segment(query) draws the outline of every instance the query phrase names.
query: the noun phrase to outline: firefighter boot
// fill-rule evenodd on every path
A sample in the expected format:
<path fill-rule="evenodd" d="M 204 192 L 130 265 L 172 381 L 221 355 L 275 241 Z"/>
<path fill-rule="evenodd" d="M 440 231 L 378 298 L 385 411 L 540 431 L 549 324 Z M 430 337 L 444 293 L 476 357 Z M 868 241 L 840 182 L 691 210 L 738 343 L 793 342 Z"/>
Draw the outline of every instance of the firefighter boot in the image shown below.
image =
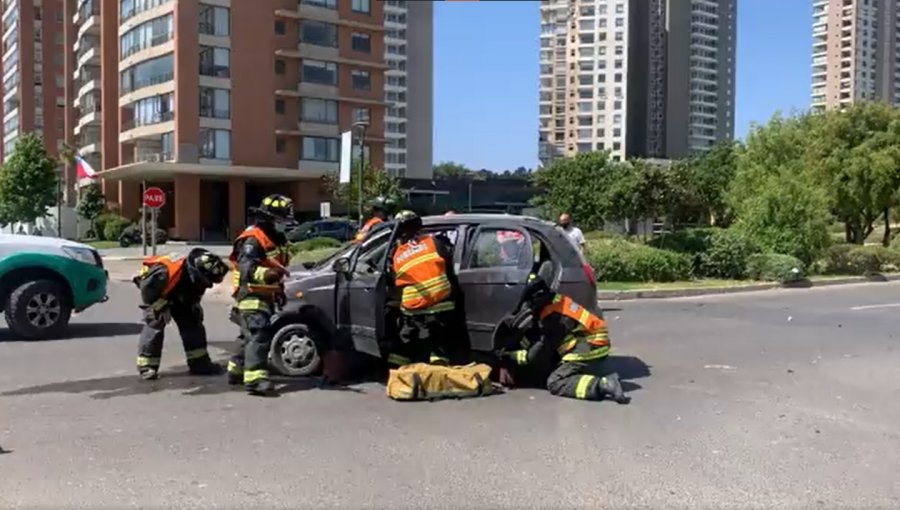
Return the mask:
<path fill-rule="evenodd" d="M 600 378 L 598 387 L 604 396 L 620 404 L 626 404 L 630 402 L 630 398 L 625 395 L 623 390 L 617 373 L 613 373 Z"/>
<path fill-rule="evenodd" d="M 208 358 L 202 358 L 199 360 L 188 363 L 189 371 L 192 375 L 208 376 L 221 375 L 223 372 L 223 368 L 218 364 L 213 362 Z"/>
<path fill-rule="evenodd" d="M 158 373 L 158 369 L 153 367 L 143 367 L 139 369 L 139 374 L 142 380 L 155 380 L 159 377 Z"/>
<path fill-rule="evenodd" d="M 227 383 L 234 386 L 239 385 L 243 383 L 243 367 L 231 360 L 229 360 L 227 367 Z"/>
<path fill-rule="evenodd" d="M 267 379 L 262 379 L 251 383 L 245 384 L 245 389 L 250 395 L 259 396 L 276 396 L 275 384 Z"/>

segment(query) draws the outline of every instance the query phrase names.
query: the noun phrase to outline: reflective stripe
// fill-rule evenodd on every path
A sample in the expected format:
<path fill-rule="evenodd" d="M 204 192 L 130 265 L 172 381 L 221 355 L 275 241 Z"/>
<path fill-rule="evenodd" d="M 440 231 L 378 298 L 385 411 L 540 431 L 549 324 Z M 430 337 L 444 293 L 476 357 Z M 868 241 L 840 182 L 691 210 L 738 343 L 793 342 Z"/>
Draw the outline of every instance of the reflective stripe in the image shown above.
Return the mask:
<path fill-rule="evenodd" d="M 155 311 L 159 311 L 166 307 L 168 305 L 168 301 L 166 299 L 162 298 L 156 301 L 150 305 L 150 308 Z"/>
<path fill-rule="evenodd" d="M 591 345 L 596 347 L 609 346 L 609 340 L 608 335 L 606 331 L 602 331 L 587 335 L 584 339 Z"/>
<path fill-rule="evenodd" d="M 429 363 L 432 364 L 448 364 L 450 359 L 435 354 L 431 354 L 429 357 Z"/>
<path fill-rule="evenodd" d="M 580 399 L 586 399 L 587 395 L 587 391 L 591 383 L 596 377 L 592 375 L 581 375 L 576 385 L 575 394 L 575 398 Z"/>
<path fill-rule="evenodd" d="M 401 307 L 401 312 L 406 315 L 425 315 L 437 313 L 445 311 L 453 310 L 455 308 L 455 304 L 451 301 L 446 301 L 426 309 L 414 310 L 409 310 Z"/>
<path fill-rule="evenodd" d="M 450 282 L 446 275 L 440 275 L 425 281 L 403 287 L 401 301 L 403 306 L 413 309 L 416 304 L 423 302 L 444 300 L 449 296 L 451 288 Z"/>
<path fill-rule="evenodd" d="M 434 252 L 419 256 L 414 258 L 403 265 L 396 271 L 396 276 L 399 277 L 403 275 L 407 272 L 413 267 L 424 262 L 427 262 L 441 259 L 440 255 Z"/>
<path fill-rule="evenodd" d="M 138 367 L 158 367 L 160 363 L 160 358 L 156 357 L 154 358 L 139 356 L 136 362 Z"/>
<path fill-rule="evenodd" d="M 518 365 L 526 365 L 528 361 L 527 360 L 527 351 L 525 350 L 518 350 L 520 351 L 515 351 L 515 360 Z"/>
<path fill-rule="evenodd" d="M 251 279 L 255 282 L 253 283 L 265 283 L 265 276 L 268 268 L 262 267 L 256 267 L 253 272 Z"/>
<path fill-rule="evenodd" d="M 607 357 L 609 353 L 609 346 L 602 346 L 585 353 L 570 353 L 563 356 L 563 361 L 590 361 Z"/>
<path fill-rule="evenodd" d="M 259 370 L 250 370 L 244 372 L 244 377 L 243 382 L 246 384 L 250 384 L 256 382 L 260 380 L 264 380 L 268 378 L 268 371 L 263 369 Z"/>
<path fill-rule="evenodd" d="M 387 360 L 389 364 L 401 366 L 406 365 L 411 363 L 410 359 L 404 356 L 396 354 L 389 354 Z"/>
<path fill-rule="evenodd" d="M 264 304 L 260 299 L 256 298 L 246 298 L 248 299 L 241 300 L 238 304 L 238 310 L 259 310 L 264 308 Z"/>
<path fill-rule="evenodd" d="M 208 357 L 208 351 L 204 348 L 195 349 L 186 351 L 186 359 L 190 361 L 191 360 L 200 359 L 198 358 Z"/>
<path fill-rule="evenodd" d="M 558 352 L 560 355 L 564 355 L 574 349 L 577 343 L 578 339 L 572 335 L 568 335 L 563 341 L 558 348 Z"/>
<path fill-rule="evenodd" d="M 229 360 L 227 366 L 227 371 L 230 373 L 234 374 L 239 375 L 243 373 L 243 368 L 239 366 L 233 361 Z"/>

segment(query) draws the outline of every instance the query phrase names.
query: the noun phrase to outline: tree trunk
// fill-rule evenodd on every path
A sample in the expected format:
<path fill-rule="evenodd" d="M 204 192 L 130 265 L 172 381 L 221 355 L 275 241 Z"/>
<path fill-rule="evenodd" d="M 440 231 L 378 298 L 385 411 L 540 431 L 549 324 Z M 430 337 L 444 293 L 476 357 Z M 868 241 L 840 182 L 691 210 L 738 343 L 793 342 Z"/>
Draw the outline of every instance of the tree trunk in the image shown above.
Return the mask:
<path fill-rule="evenodd" d="M 854 238 L 852 229 L 849 223 L 850 222 L 845 222 L 845 242 L 849 244 L 854 242 Z"/>
<path fill-rule="evenodd" d="M 891 243 L 891 236 L 890 217 L 889 208 L 884 208 L 884 220 L 885 224 L 884 229 L 884 233 L 882 243 L 884 247 L 889 247 Z"/>

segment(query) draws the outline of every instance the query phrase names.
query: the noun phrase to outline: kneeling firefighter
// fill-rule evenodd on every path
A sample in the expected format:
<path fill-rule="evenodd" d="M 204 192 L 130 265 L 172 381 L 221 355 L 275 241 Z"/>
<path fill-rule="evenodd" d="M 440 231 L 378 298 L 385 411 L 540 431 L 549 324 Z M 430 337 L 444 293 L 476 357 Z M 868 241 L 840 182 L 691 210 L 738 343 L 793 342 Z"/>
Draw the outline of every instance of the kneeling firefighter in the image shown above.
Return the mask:
<path fill-rule="evenodd" d="M 222 282 L 229 269 L 221 258 L 201 248 L 195 248 L 185 257 L 168 256 L 148 257 L 143 263 L 141 271 L 132 281 L 140 288 L 144 325 L 140 334 L 137 366 L 140 376 L 146 380 L 157 379 L 164 340 L 164 330 L 170 320 L 174 320 L 181 336 L 190 373 L 198 375 L 213 375 L 222 373 L 221 367 L 212 362 L 207 351 L 207 338 L 203 320 L 203 310 L 200 303 L 205 291 L 214 285 Z"/>
<path fill-rule="evenodd" d="M 399 296 L 399 307 L 401 315 L 400 344 L 389 346 L 388 365 L 397 366 L 418 362 L 441 364 L 459 361 L 466 356 L 465 339 L 454 334 L 459 328 L 455 327 L 459 320 L 457 313 L 458 289 L 453 272 L 452 250 L 442 237 L 421 233 L 422 219 L 412 211 L 402 211 L 395 216 L 398 243 L 390 254 L 392 283 L 395 291 Z"/>
<path fill-rule="evenodd" d="M 624 395 L 617 373 L 604 374 L 603 368 L 610 349 L 610 343 L 605 321 L 589 312 L 570 298 L 552 291 L 544 279 L 535 275 L 530 275 L 523 299 L 524 313 L 519 313 L 513 326 L 523 334 L 533 328 L 539 329 L 538 341 L 528 347 L 516 350 L 498 352 L 499 357 L 511 360 L 515 365 L 536 367 L 538 373 L 547 373 L 546 386 L 553 395 L 586 400 L 597 400 L 610 399 L 620 403 L 629 403 L 629 398 Z"/>
<path fill-rule="evenodd" d="M 232 263 L 234 271 L 234 287 L 233 296 L 237 304 L 231 313 L 242 329 L 237 339 L 240 343 L 239 350 L 228 363 L 228 384 L 243 384 L 248 392 L 255 395 L 266 395 L 274 392 L 274 384 L 269 380 L 268 357 L 273 334 L 271 321 L 276 309 L 284 304 L 285 300 L 283 280 L 289 275 L 286 267 L 289 263 L 289 256 L 284 229 L 286 222 L 293 219 L 293 204 L 291 199 L 281 195 L 271 195 L 263 199 L 261 207 L 255 210 L 256 216 L 254 224 L 243 231 L 236 239 L 229 259 Z"/>

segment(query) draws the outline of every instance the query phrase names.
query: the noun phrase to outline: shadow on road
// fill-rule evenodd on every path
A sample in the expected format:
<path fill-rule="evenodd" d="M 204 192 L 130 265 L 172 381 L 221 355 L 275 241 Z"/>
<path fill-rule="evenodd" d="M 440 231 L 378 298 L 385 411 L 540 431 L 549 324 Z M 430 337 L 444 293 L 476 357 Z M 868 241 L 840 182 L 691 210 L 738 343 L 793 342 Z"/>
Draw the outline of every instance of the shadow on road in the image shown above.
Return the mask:
<path fill-rule="evenodd" d="M 644 378 L 651 376 L 651 367 L 641 359 L 635 356 L 609 355 L 605 364 L 605 368 L 607 372 L 615 372 L 619 375 L 623 388 L 627 392 L 638 390 L 643 387 L 632 380 Z"/>
<path fill-rule="evenodd" d="M 136 335 L 140 332 L 142 325 L 138 323 L 76 323 L 70 325 L 61 337 L 44 340 L 44 341 L 63 340 L 92 338 L 103 337 L 132 336 Z M 0 331 L 0 342 L 5 342 L 26 341 L 30 342 L 43 340 L 29 340 L 18 337 L 8 329 L 4 329 Z"/>
<path fill-rule="evenodd" d="M 65 381 L 22 388 L 1 393 L 0 396 L 19 396 L 52 393 L 87 394 L 90 398 L 101 400 L 134 395 L 145 395 L 167 391 L 180 391 L 184 395 L 195 396 L 223 394 L 234 391 L 242 393 L 243 387 L 239 385 L 233 386 L 227 384 L 224 376 L 195 376 L 188 373 L 185 367 L 181 373 L 164 370 L 157 381 L 143 381 L 136 374 L 90 379 Z M 284 394 L 313 389 L 332 391 L 346 391 L 356 393 L 365 393 L 362 389 L 324 383 L 321 378 L 303 378 L 273 377 L 273 381 L 278 385 L 278 394 Z"/>

